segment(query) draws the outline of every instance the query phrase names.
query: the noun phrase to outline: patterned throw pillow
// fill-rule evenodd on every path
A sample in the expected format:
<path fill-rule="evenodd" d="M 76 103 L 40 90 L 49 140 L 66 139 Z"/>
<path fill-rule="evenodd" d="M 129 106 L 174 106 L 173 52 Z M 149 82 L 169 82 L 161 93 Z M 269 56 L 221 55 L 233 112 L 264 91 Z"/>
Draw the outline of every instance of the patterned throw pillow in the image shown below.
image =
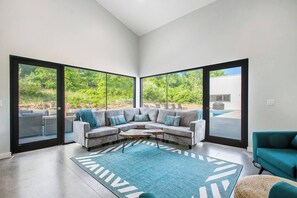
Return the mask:
<path fill-rule="evenodd" d="M 293 147 L 297 149 L 297 134 L 292 141 L 291 144 Z"/>
<path fill-rule="evenodd" d="M 148 114 L 144 114 L 142 115 L 135 115 L 134 117 L 134 121 L 137 122 L 145 122 L 150 121 L 149 118 Z"/>
<path fill-rule="evenodd" d="M 97 128 L 99 127 L 95 118 L 91 110 L 80 110 L 79 113 L 80 120 L 84 122 L 88 122 L 90 124 L 90 128 L 93 129 Z"/>
<path fill-rule="evenodd" d="M 126 124 L 127 122 L 124 116 L 125 115 L 120 115 L 116 116 L 113 116 L 109 117 L 109 119 L 112 127 L 113 126 L 119 125 L 122 124 Z"/>
<path fill-rule="evenodd" d="M 167 115 L 165 119 L 165 123 L 163 124 L 170 126 L 179 126 L 180 122 L 180 116 L 171 116 Z"/>

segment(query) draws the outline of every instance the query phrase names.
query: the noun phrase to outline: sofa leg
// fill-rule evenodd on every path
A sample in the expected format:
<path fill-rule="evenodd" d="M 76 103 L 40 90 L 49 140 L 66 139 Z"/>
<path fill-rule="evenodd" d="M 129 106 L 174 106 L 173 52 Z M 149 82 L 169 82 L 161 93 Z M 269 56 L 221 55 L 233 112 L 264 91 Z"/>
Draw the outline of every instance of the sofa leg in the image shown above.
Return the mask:
<path fill-rule="evenodd" d="M 87 148 L 87 151 L 91 151 L 91 148 Z"/>
<path fill-rule="evenodd" d="M 265 169 L 261 166 L 258 174 L 261 175 L 259 174 L 263 174 L 262 173 L 264 170 Z"/>
<path fill-rule="evenodd" d="M 192 145 L 189 145 L 189 149 L 192 149 Z"/>

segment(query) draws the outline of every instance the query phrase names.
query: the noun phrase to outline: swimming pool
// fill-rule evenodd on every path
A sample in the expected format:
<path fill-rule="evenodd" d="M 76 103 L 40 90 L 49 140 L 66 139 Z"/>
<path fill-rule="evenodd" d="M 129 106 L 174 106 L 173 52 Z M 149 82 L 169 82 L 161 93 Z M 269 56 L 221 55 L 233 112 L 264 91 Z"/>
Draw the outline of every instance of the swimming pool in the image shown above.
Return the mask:
<path fill-rule="evenodd" d="M 230 110 L 210 110 L 210 117 L 215 117 L 216 116 L 223 115 L 223 114 L 231 112 Z M 199 113 L 202 120 L 203 118 L 203 110 L 197 110 Z"/>

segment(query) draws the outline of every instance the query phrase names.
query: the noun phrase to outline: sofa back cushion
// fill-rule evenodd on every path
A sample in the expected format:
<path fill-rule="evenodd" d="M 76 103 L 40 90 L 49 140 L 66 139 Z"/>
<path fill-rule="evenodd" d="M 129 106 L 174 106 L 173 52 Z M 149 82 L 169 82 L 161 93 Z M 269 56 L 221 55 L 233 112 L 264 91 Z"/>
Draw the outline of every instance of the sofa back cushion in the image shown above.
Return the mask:
<path fill-rule="evenodd" d="M 291 143 L 291 141 L 289 137 L 289 136 L 284 135 L 280 134 L 273 134 L 269 136 L 269 142 L 272 148 L 289 148 Z"/>
<path fill-rule="evenodd" d="M 93 112 L 95 118 L 99 126 L 104 126 L 106 125 L 105 116 L 105 111 L 97 111 Z"/>
<path fill-rule="evenodd" d="M 171 116 L 175 116 L 176 115 L 176 111 L 174 110 L 172 110 L 160 109 L 159 112 L 157 119 L 157 122 L 160 123 L 164 124 L 165 122 L 166 117 L 167 115 Z"/>
<path fill-rule="evenodd" d="M 110 126 L 110 124 L 109 117 L 113 116 L 124 115 L 124 111 L 121 109 L 119 110 L 107 110 L 105 113 L 105 117 L 106 125 L 104 126 Z"/>
<path fill-rule="evenodd" d="M 149 115 L 149 119 L 154 122 L 156 122 L 158 115 L 159 110 L 157 109 L 144 108 L 140 108 L 140 113 L 143 114 L 147 114 Z"/>
<path fill-rule="evenodd" d="M 180 116 L 180 126 L 190 127 L 190 123 L 193 121 L 195 121 L 199 119 L 199 112 L 197 111 L 177 111 L 176 114 L 178 116 Z"/>
<path fill-rule="evenodd" d="M 141 114 L 140 113 L 140 112 L 139 108 L 134 108 L 130 109 L 124 109 L 124 115 L 127 122 L 130 122 L 134 120 L 134 116 L 137 115 Z"/>

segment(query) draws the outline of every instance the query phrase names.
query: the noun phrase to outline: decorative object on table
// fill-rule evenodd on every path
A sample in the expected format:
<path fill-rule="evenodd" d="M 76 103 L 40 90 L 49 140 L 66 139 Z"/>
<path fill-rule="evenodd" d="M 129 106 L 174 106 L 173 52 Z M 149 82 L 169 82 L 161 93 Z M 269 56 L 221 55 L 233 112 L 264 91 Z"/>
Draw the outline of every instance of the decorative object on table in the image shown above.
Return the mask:
<path fill-rule="evenodd" d="M 123 154 L 121 152 L 122 145 L 117 145 L 100 151 L 88 153 L 89 154 L 70 158 L 79 166 L 118 197 L 137 197 L 146 192 L 153 193 L 155 196 L 164 198 L 181 197 L 230 197 L 231 194 L 242 169 L 242 165 L 202 155 L 168 146 L 160 145 L 160 149 L 156 149 L 156 143 L 144 140 L 139 140 L 135 142 L 133 147 L 129 146 L 134 142 L 130 142 L 125 148 L 130 151 Z"/>

